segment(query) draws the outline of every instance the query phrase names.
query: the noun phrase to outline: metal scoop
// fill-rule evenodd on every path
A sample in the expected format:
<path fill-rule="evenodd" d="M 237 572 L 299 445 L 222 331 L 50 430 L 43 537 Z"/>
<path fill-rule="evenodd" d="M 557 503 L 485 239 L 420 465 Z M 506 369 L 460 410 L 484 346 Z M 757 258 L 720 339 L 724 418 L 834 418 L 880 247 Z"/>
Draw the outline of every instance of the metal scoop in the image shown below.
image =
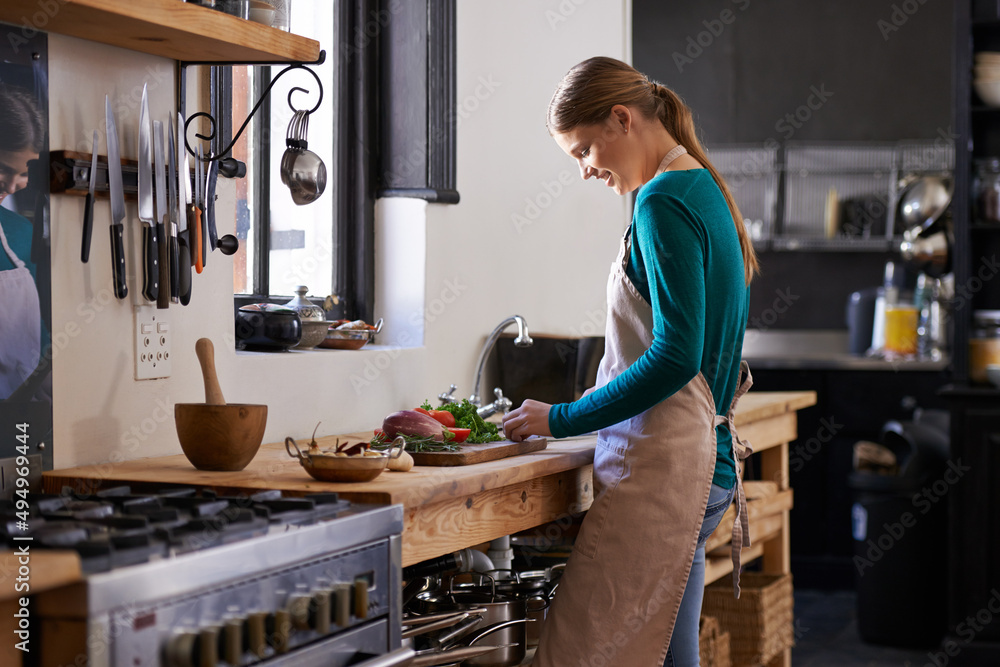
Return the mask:
<path fill-rule="evenodd" d="M 286 137 L 286 149 L 282 157 L 280 168 L 281 181 L 289 188 L 293 202 L 299 206 L 315 202 L 324 192 L 327 179 L 327 171 L 325 165 L 320 157 L 308 149 L 307 136 L 309 111 L 297 111 L 290 122 Z"/>

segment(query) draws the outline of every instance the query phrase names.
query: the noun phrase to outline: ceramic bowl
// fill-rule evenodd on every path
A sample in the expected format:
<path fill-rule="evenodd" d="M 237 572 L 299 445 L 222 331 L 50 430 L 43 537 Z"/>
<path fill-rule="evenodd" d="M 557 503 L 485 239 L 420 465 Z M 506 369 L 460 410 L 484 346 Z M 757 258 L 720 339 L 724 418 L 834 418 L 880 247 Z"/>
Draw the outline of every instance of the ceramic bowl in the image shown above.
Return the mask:
<path fill-rule="evenodd" d="M 326 339 L 328 334 L 329 325 L 329 321 L 320 321 L 304 320 L 301 322 L 302 330 L 302 337 L 297 345 L 293 349 L 310 349 L 315 347 Z"/>
<path fill-rule="evenodd" d="M 272 27 L 276 11 L 271 7 L 266 5 L 266 3 L 259 3 L 253 2 L 250 7 L 248 13 L 249 20 Z"/>
<path fill-rule="evenodd" d="M 1000 107 L 1000 80 L 985 80 L 977 79 L 972 82 L 976 92 L 986 105 L 993 107 Z"/>

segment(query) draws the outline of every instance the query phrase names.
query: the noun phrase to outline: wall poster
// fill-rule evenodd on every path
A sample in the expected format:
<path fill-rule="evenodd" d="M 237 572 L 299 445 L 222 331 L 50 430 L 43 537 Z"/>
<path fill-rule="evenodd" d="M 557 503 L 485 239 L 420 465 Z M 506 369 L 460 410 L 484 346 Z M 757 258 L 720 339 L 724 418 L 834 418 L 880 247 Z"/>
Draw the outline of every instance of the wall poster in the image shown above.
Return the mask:
<path fill-rule="evenodd" d="M 9 458 L 25 455 L 40 457 L 43 469 L 52 468 L 52 381 L 51 276 L 50 247 L 47 36 L 35 30 L 29 38 L 21 27 L 0 25 L 0 102 L 0 462 L 5 478 L 0 485 L 8 485 L 13 479 Z"/>

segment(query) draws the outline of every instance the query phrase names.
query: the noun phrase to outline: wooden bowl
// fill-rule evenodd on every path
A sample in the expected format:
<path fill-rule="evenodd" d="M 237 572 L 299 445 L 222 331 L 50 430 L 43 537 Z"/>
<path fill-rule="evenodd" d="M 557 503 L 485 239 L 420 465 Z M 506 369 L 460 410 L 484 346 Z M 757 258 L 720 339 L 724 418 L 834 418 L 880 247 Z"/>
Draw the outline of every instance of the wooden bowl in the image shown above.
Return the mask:
<path fill-rule="evenodd" d="M 200 403 L 175 404 L 175 423 L 182 450 L 194 467 L 200 470 L 221 471 L 238 471 L 244 469 L 256 454 L 262 442 L 267 416 L 267 405 L 233 404 L 216 405 Z"/>

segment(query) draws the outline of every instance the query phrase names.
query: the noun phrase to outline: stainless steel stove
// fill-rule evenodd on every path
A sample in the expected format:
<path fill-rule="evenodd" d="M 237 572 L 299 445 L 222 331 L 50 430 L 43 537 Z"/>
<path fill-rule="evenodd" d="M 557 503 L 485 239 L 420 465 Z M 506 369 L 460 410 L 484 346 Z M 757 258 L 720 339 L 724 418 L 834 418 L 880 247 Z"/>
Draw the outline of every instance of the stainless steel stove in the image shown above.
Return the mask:
<path fill-rule="evenodd" d="M 274 490 L 241 497 L 223 497 L 195 488 L 175 489 L 156 494 L 133 494 L 127 486 L 88 495 L 33 496 L 27 534 L 9 517 L 3 524 L 7 537 L 31 535 L 33 548 L 76 548 L 86 575 L 81 583 L 35 596 L 35 617 L 40 619 L 40 666 L 189 667 L 264 665 L 388 667 L 407 664 L 414 653 L 401 645 L 401 506 L 373 506 L 348 503 L 331 493 L 292 499 Z"/>

